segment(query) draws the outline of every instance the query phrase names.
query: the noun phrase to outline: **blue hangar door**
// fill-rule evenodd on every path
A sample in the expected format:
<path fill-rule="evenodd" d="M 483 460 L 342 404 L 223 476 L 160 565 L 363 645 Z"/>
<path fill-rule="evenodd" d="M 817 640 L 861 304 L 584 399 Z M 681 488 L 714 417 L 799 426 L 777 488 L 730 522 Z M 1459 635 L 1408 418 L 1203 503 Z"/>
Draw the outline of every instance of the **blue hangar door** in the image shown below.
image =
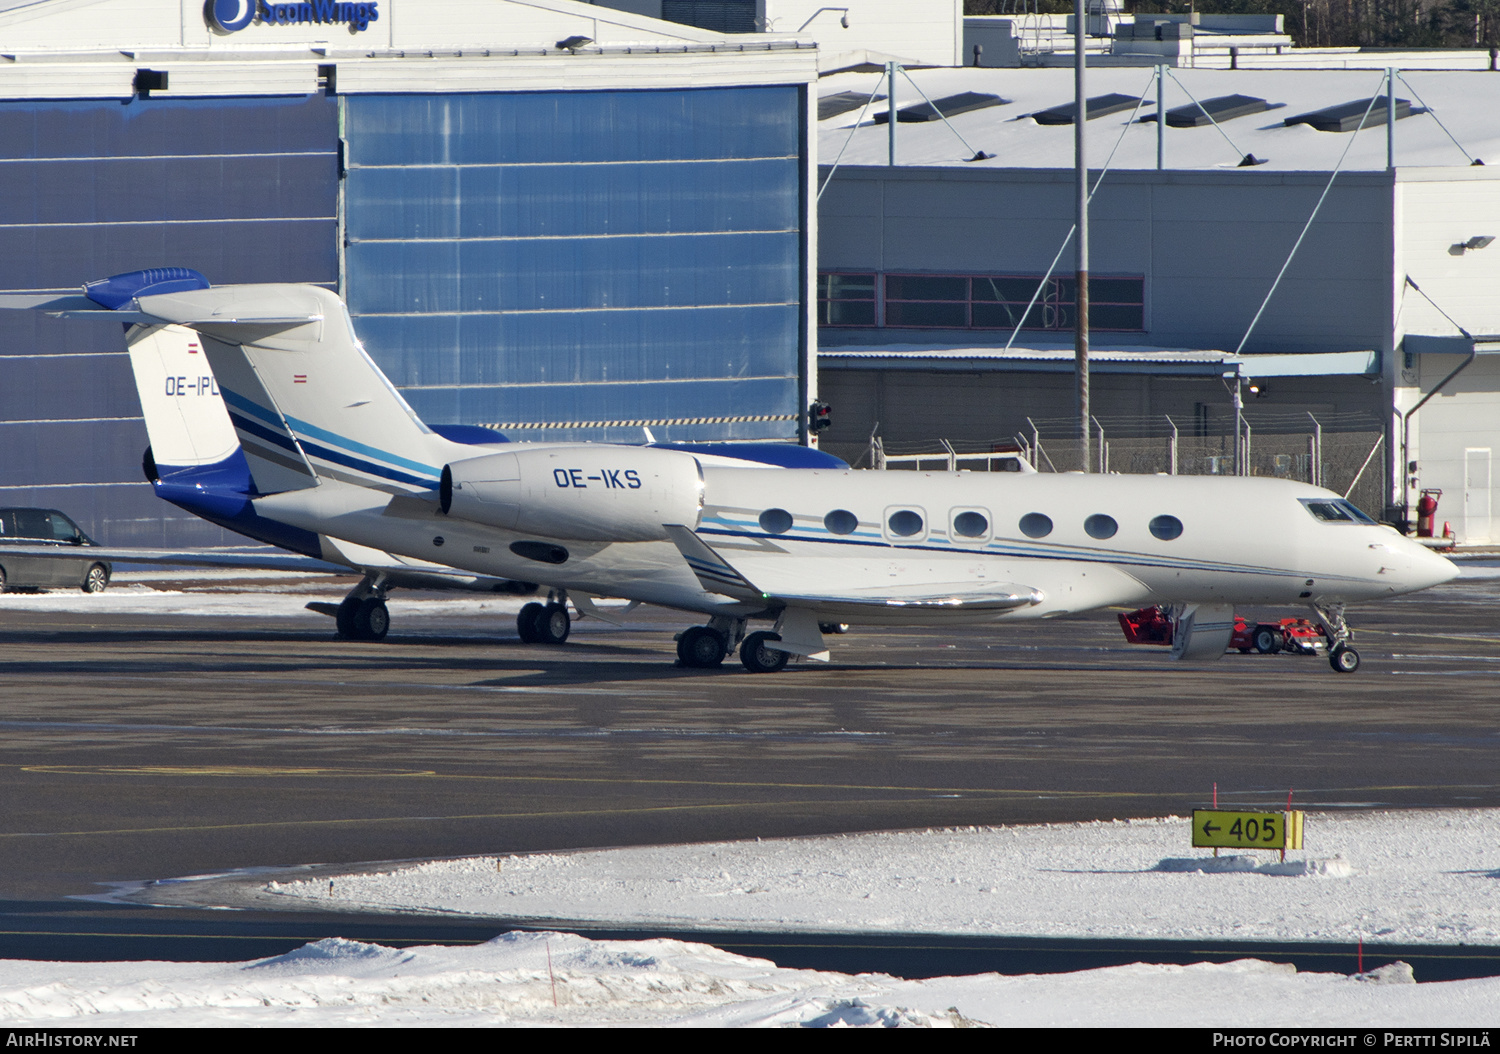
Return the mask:
<path fill-rule="evenodd" d="M 337 283 L 338 111 L 336 99 L 320 95 L 295 97 L 38 101 L 0 100 L 0 292 L 76 293 L 83 282 L 134 269 L 174 266 L 196 268 L 216 284 L 275 282 Z M 186 545 L 231 543 L 242 539 L 157 499 L 140 468 L 147 437 L 119 325 L 50 319 L 28 312 L 0 311 L 0 499 L 0 505 L 62 508 L 95 538 L 108 544 Z"/>
<path fill-rule="evenodd" d="M 344 96 L 342 116 L 346 152 L 344 293 L 366 348 L 425 421 L 495 426 L 518 439 L 641 440 L 643 424 L 662 440 L 785 438 L 797 435 L 803 324 L 803 106 L 800 87 L 689 90 Z"/>

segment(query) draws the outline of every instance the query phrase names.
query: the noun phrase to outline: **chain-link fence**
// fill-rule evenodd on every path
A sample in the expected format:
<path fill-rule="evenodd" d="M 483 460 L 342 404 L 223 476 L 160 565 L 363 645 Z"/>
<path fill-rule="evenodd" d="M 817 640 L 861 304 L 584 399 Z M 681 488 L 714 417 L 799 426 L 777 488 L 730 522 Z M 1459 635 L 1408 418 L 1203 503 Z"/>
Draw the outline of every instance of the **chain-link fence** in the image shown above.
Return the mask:
<path fill-rule="evenodd" d="M 1257 434 L 1252 428 L 1242 440 L 1247 475 L 1287 479 L 1316 484 L 1343 495 L 1377 520 L 1385 514 L 1386 495 L 1383 433 L 1375 430 Z M 830 450 L 858 467 L 936 471 L 953 468 L 975 471 L 1018 471 L 1017 459 L 1026 461 L 1042 472 L 1078 471 L 1081 467 L 1081 444 L 1076 438 L 1048 437 L 1038 431 L 1003 440 L 884 444 L 877 436 L 867 446 Z M 1097 435 L 1090 439 L 1090 470 L 1129 474 L 1238 475 L 1236 435 L 1112 436 L 1105 431 L 1102 443 Z"/>

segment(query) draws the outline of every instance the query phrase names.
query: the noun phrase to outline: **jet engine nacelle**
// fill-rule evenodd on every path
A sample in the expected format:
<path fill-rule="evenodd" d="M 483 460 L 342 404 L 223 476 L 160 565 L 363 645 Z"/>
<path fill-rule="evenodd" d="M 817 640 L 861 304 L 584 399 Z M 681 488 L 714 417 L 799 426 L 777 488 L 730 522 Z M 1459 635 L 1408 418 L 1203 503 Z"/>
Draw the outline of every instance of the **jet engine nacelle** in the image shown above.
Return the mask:
<path fill-rule="evenodd" d="M 1234 630 L 1234 611 L 1231 605 L 1188 605 L 1188 607 L 1174 620 L 1171 657 L 1175 660 L 1199 661 L 1219 659 L 1224 655 Z"/>
<path fill-rule="evenodd" d="M 439 496 L 445 514 L 524 534 L 583 541 L 647 541 L 667 539 L 663 523 L 697 527 L 703 506 L 703 480 L 700 465 L 692 455 L 675 451 L 599 445 L 549 448 L 492 454 L 445 465 L 442 472 Z"/>

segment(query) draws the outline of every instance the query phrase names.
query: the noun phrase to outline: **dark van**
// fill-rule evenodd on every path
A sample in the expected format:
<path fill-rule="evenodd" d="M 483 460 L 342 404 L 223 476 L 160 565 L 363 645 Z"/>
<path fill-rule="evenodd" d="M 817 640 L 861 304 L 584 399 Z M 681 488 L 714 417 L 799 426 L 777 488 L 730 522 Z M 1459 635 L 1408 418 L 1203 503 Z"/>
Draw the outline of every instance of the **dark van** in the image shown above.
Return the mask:
<path fill-rule="evenodd" d="M 78 587 L 87 593 L 101 593 L 107 588 L 112 570 L 111 563 L 90 556 L 87 549 L 97 545 L 69 517 L 56 510 L 32 508 L 0 508 L 0 591 Z M 6 553 L 11 546 L 56 546 L 61 552 L 56 556 L 37 556 Z"/>

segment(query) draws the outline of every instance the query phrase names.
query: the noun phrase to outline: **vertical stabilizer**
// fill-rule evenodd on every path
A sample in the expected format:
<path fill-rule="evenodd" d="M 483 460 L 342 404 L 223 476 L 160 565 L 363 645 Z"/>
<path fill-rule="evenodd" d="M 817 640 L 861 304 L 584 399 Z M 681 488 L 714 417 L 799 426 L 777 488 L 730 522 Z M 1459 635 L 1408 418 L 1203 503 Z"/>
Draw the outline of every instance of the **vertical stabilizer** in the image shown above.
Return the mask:
<path fill-rule="evenodd" d="M 266 390 L 256 371 L 238 347 L 218 340 L 206 333 L 200 333 L 201 338 L 217 381 L 222 399 L 246 459 L 256 491 L 261 494 L 273 494 L 316 486 L 317 477 L 274 399 Z"/>
<path fill-rule="evenodd" d="M 165 472 L 173 467 L 196 467 L 220 462 L 231 456 L 238 445 L 235 430 L 226 412 L 199 335 L 181 326 L 132 326 L 127 335 L 127 348 L 155 464 Z"/>
<path fill-rule="evenodd" d="M 255 285 L 197 290 L 139 298 L 140 310 L 148 315 L 190 327 L 202 335 L 224 399 L 247 456 L 254 454 L 293 473 L 299 460 L 306 466 L 308 486 L 318 478 L 337 479 L 398 494 L 437 490 L 445 444 L 424 425 L 359 346 L 344 304 L 336 294 L 318 287 L 293 285 Z M 299 485 L 283 476 L 281 490 Z"/>

